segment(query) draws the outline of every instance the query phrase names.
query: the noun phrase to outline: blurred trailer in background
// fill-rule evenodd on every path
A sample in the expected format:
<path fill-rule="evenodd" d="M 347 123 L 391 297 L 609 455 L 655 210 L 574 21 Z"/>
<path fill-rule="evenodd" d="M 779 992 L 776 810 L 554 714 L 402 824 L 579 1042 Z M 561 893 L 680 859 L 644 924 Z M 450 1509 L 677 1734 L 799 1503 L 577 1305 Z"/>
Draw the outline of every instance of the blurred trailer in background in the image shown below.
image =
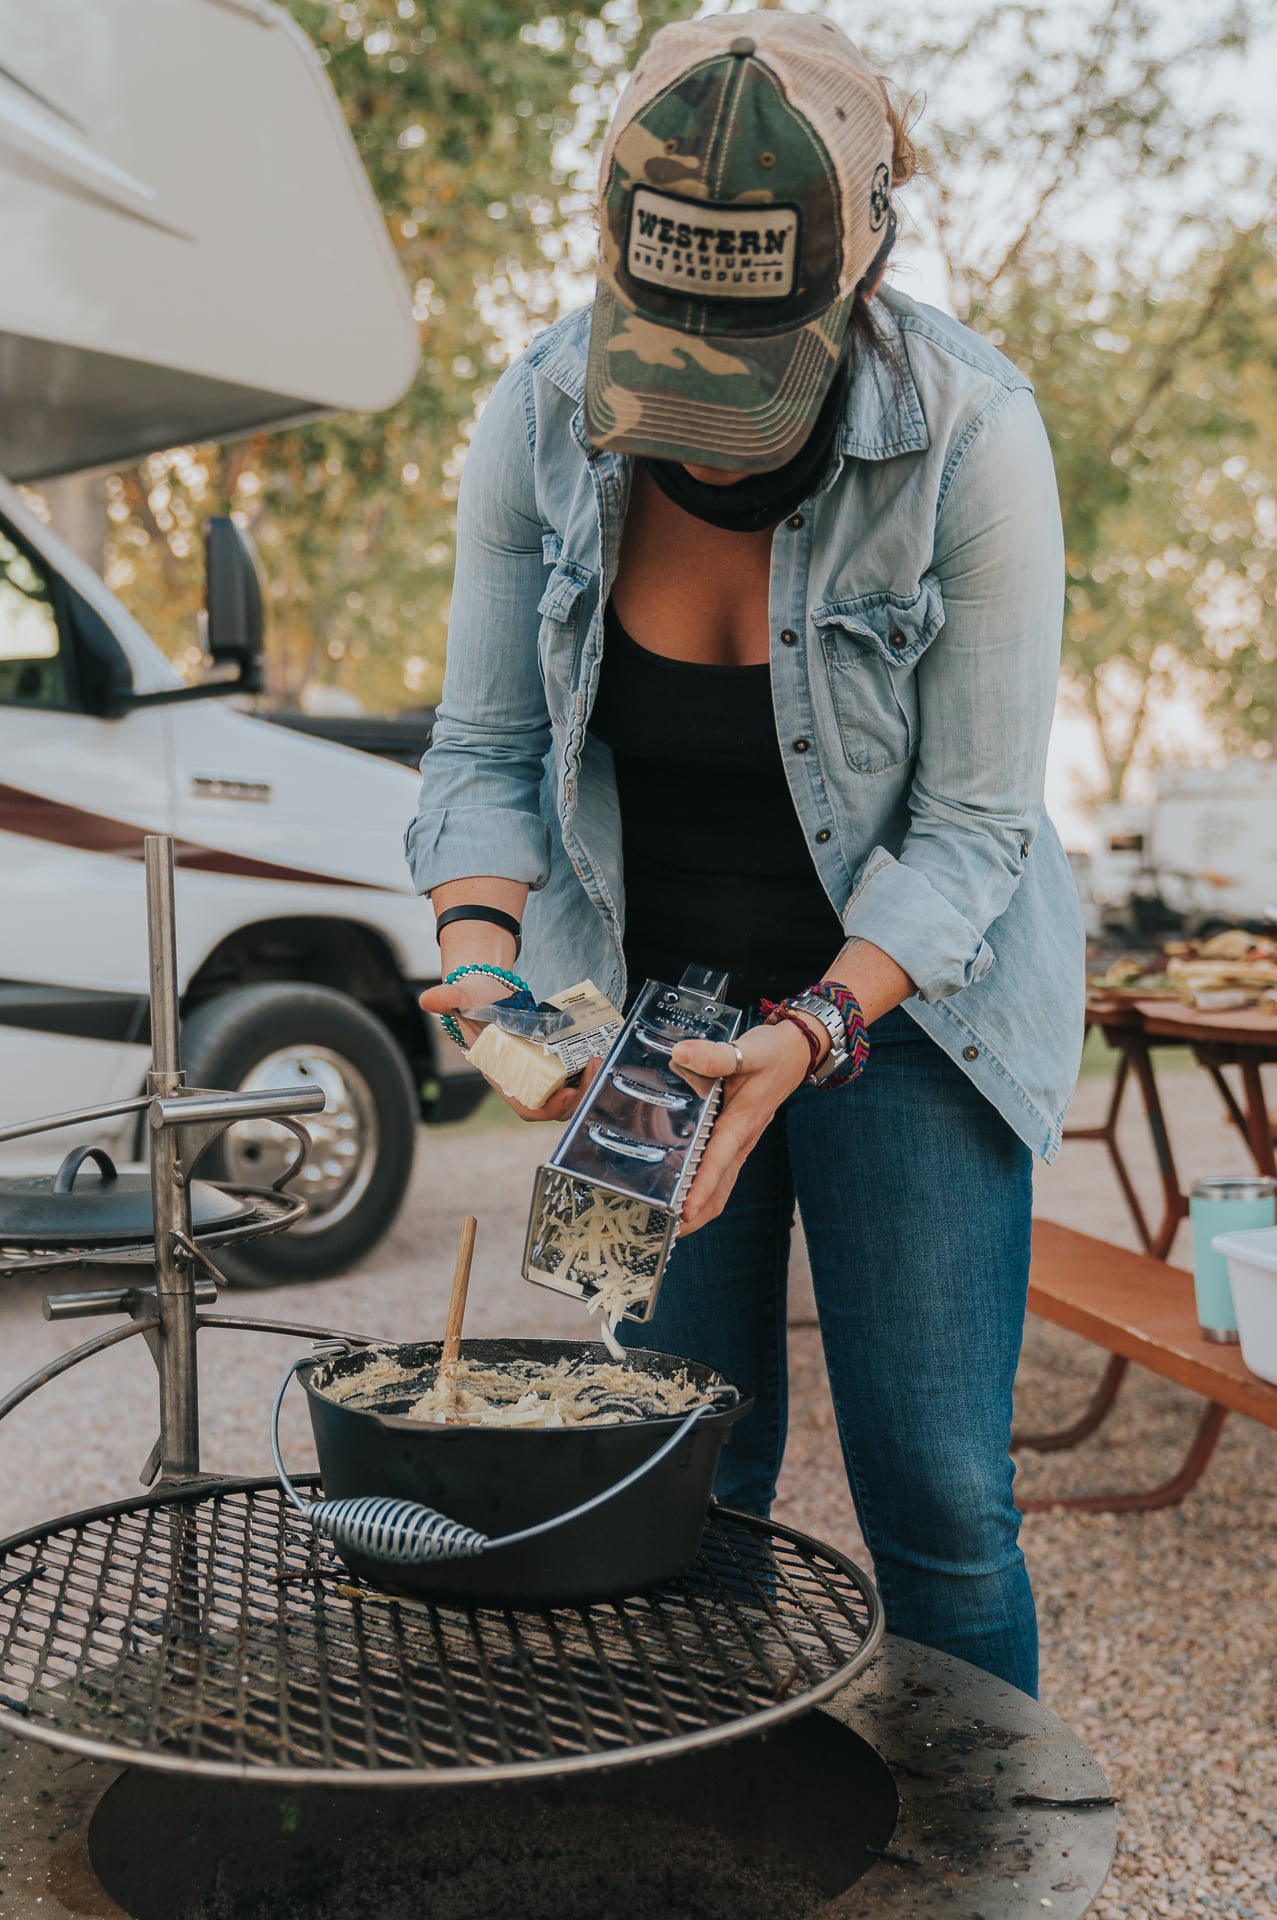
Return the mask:
<path fill-rule="evenodd" d="M 1200 937 L 1234 925 L 1271 934 L 1277 914 L 1277 764 L 1270 760 L 1242 759 L 1219 768 L 1166 770 L 1159 774 L 1156 799 L 1147 805 L 1115 804 L 1098 810 L 1098 844 L 1088 876 L 1102 929 L 1126 944 L 1166 936 Z"/>
<path fill-rule="evenodd" d="M 141 1091 L 148 1061 L 141 841 L 148 832 L 176 835 L 185 1060 L 191 1082 L 232 1087 L 319 1081 L 329 1096 L 303 1183 L 313 1211 L 302 1229 L 235 1257 L 240 1280 L 306 1278 L 341 1270 L 367 1250 L 393 1220 L 411 1171 L 417 1121 L 468 1111 L 484 1085 L 418 1010 L 417 995 L 440 971 L 429 910 L 412 894 L 401 850 L 418 783 L 406 766 L 253 716 L 241 698 L 260 689 L 263 609 L 255 556 L 228 519 L 210 528 L 206 642 L 212 678 L 188 688 L 137 623 L 12 485 L 134 460 L 159 447 L 244 434 L 335 410 L 380 410 L 396 402 L 415 373 L 419 344 L 398 262 L 320 60 L 287 14 L 259 0 L 0 0 L 0 740 L 0 1125 Z M 221 1167 L 262 1185 L 283 1165 L 288 1137 L 268 1124 L 229 1135 Z M 124 1161 L 142 1149 L 132 1124 L 116 1123 L 97 1142 Z M 0 1149 L 5 1168 L 44 1171 L 48 1145 Z"/>

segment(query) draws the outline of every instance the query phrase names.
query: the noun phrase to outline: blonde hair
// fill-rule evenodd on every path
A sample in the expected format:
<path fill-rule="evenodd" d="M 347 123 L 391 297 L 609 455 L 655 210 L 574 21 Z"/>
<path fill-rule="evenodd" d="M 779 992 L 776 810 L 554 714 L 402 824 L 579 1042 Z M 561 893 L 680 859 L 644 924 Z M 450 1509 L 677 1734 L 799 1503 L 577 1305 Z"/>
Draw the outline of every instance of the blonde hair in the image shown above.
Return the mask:
<path fill-rule="evenodd" d="M 911 131 L 921 116 L 921 106 L 916 95 L 903 102 L 895 96 L 885 79 L 879 76 L 885 110 L 892 137 L 891 183 L 893 189 L 905 185 L 922 170 L 921 158 Z"/>

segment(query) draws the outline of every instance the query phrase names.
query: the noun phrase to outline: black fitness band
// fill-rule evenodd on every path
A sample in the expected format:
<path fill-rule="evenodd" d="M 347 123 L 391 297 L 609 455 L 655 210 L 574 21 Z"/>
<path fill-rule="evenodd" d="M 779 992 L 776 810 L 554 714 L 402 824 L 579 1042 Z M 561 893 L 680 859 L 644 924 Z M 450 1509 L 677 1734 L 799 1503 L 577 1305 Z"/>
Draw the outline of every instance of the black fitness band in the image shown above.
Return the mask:
<path fill-rule="evenodd" d="M 462 904 L 447 909 L 438 916 L 436 924 L 436 935 L 441 934 L 446 927 L 454 923 L 467 920 L 478 921 L 495 925 L 511 934 L 516 941 L 515 956 L 516 961 L 521 951 L 521 924 L 515 917 L 501 910 L 481 905 Z"/>

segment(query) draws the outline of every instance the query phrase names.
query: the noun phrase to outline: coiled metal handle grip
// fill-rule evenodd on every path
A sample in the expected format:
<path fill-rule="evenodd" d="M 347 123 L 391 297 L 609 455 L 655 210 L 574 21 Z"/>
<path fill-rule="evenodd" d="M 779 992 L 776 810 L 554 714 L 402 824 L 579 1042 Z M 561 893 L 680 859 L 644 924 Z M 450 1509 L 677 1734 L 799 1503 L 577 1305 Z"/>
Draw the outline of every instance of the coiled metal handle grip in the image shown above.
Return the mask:
<path fill-rule="evenodd" d="M 641 1480 L 676 1448 L 713 1404 L 703 1403 L 691 1409 L 674 1432 L 645 1461 L 608 1488 L 562 1514 L 495 1539 L 454 1520 L 419 1502 L 377 1494 L 307 1502 L 294 1486 L 283 1464 L 279 1439 L 279 1418 L 285 1394 L 294 1374 L 311 1356 L 301 1355 L 289 1365 L 274 1399 L 271 1421 L 271 1449 L 281 1489 L 292 1506 L 343 1553 L 353 1553 L 403 1567 L 475 1557 L 489 1550 L 515 1545 L 549 1533 L 596 1510 Z"/>
<path fill-rule="evenodd" d="M 391 1497 L 366 1496 L 311 1502 L 301 1509 L 314 1527 L 329 1538 L 340 1551 L 355 1553 L 394 1565 L 404 1566 L 474 1557 L 483 1552 L 490 1543 L 486 1536 L 420 1504 Z"/>

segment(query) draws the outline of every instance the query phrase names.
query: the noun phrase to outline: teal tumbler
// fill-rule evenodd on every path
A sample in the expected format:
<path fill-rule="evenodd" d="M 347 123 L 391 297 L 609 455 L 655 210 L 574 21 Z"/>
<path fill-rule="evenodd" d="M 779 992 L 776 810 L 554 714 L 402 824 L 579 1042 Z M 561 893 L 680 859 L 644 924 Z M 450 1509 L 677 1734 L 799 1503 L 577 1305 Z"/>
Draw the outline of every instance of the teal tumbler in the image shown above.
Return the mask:
<path fill-rule="evenodd" d="M 1197 1314 L 1205 1339 L 1235 1345 L 1239 1339 L 1226 1258 L 1212 1247 L 1213 1238 L 1222 1233 L 1277 1225 L 1277 1181 L 1263 1176 L 1245 1177 L 1216 1177 L 1199 1180 L 1191 1189 L 1189 1205 L 1194 1255 L 1194 1272 Z"/>

